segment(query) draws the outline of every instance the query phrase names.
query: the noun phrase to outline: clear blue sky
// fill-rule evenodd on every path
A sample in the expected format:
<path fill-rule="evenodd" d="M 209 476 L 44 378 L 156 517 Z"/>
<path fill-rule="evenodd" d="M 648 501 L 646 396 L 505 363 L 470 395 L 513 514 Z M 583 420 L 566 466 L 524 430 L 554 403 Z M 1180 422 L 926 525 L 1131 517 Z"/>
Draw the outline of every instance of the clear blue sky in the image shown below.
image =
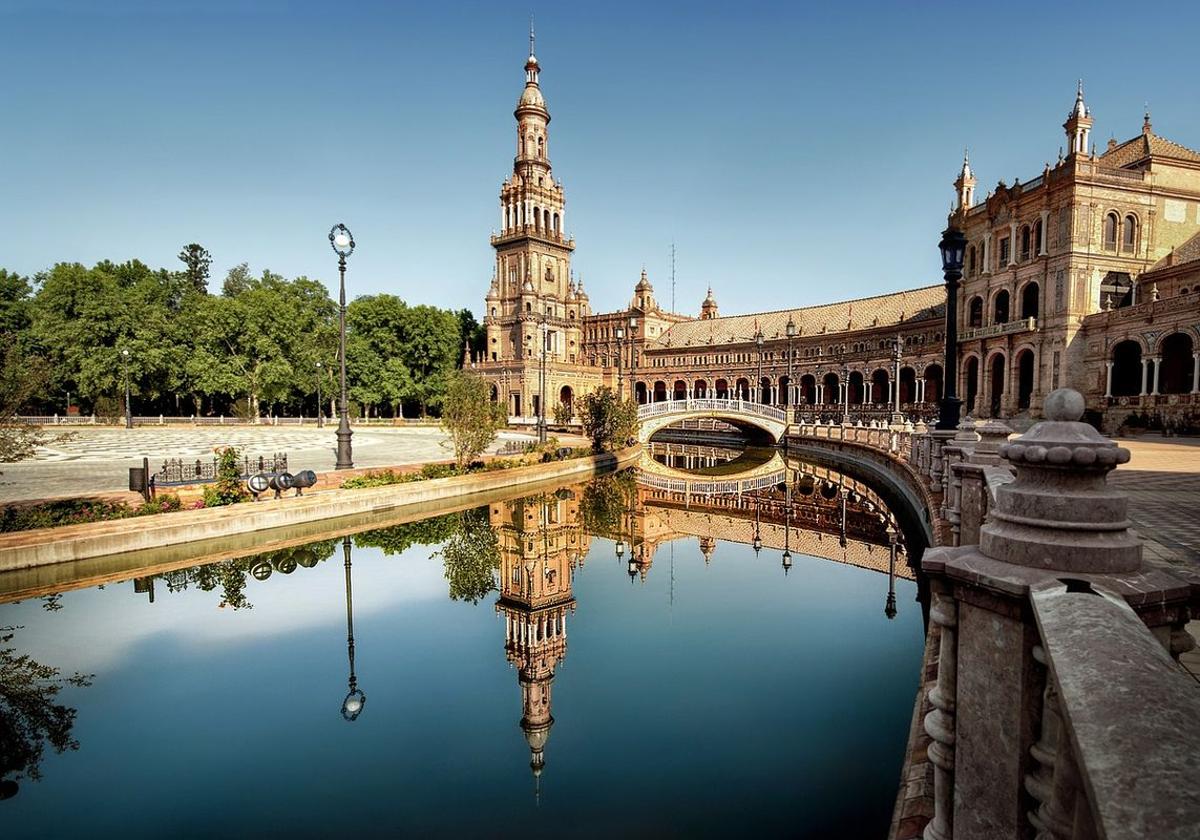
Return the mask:
<path fill-rule="evenodd" d="M 961 3 L 678 3 L 534 3 L 543 86 L 551 110 L 551 159 L 567 190 L 569 228 L 578 241 L 575 262 L 599 311 L 627 301 L 643 263 L 667 303 L 670 242 L 677 245 L 678 309 L 693 312 L 711 283 L 725 313 L 812 303 L 938 282 L 936 246 L 965 144 L 984 194 L 1000 179 L 1031 178 L 1056 157 L 1077 77 L 1084 77 L 1097 144 L 1136 135 L 1148 99 L 1157 133 L 1200 148 L 1200 110 L 1195 83 L 1200 4 L 1140 5 L 1094 3 L 1014 3 L 975 9 Z M 344 220 L 359 241 L 348 274 L 351 295 L 387 291 L 413 301 L 480 310 L 493 265 L 488 235 L 498 222 L 498 185 L 512 167 L 515 103 L 522 87 L 529 3 L 183 2 L 0 0 L 0 32 L 4 33 L 0 195 L 0 266 L 31 274 L 59 261 L 138 258 L 174 268 L 180 246 L 196 240 L 213 252 L 216 282 L 235 263 L 337 281 L 327 229 Z"/>

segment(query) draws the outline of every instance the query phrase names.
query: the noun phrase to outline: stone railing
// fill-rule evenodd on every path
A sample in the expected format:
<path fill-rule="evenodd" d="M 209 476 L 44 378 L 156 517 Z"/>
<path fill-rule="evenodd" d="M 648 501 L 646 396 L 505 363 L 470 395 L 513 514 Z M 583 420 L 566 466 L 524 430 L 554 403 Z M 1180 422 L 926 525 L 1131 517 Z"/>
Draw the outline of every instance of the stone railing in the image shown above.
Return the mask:
<path fill-rule="evenodd" d="M 966 329 L 959 335 L 959 342 L 989 337 L 1033 331 L 1037 329 L 1037 317 L 1032 317 L 1026 318 L 999 324 Z"/>
<path fill-rule="evenodd" d="M 799 438 L 814 438 L 848 442 L 887 452 L 900 460 L 906 461 L 910 459 L 911 445 L 914 427 L 910 423 L 894 426 L 886 426 L 882 424 L 828 424 L 799 422 L 790 427 L 789 434 Z"/>
<path fill-rule="evenodd" d="M 909 757 L 927 755 L 933 782 L 924 786 L 925 773 L 909 764 L 904 780 L 916 779 L 923 791 L 903 790 L 891 836 L 945 840 L 975 838 L 1194 838 L 1200 816 L 1200 689 L 1173 659 L 1194 645 L 1183 626 L 1200 608 L 1200 575 L 1193 570 L 1143 561 L 1141 541 L 1129 528 L 1126 497 L 1106 484 L 1106 474 L 1130 455 L 1080 420 L 1085 404 L 1077 392 L 1060 390 L 1046 397 L 1045 420 L 1017 439 L 1002 424 L 965 421 L 956 432 L 935 431 L 915 438 L 912 462 L 924 478 L 943 487 L 943 516 L 950 523 L 954 545 L 929 549 L 921 563 L 931 591 L 927 662 L 936 661 L 936 674 L 923 689 L 915 713 L 924 721 Z"/>
<path fill-rule="evenodd" d="M 786 411 L 778 407 L 748 400 L 708 398 L 692 398 L 680 400 L 668 400 L 643 404 L 638 407 L 639 420 L 664 414 L 699 412 L 714 412 L 760 416 L 785 424 L 787 419 Z"/>

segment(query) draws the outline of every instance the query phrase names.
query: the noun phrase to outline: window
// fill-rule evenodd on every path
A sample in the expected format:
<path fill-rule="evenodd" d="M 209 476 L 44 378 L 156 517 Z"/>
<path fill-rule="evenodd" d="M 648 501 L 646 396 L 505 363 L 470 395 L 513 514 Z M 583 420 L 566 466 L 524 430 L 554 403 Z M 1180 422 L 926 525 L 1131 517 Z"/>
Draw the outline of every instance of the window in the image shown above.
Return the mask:
<path fill-rule="evenodd" d="M 999 252 L 1000 258 L 1000 265 L 1006 265 L 1010 262 L 1011 246 L 1010 237 L 1005 237 L 1000 240 L 1000 248 Z"/>
<path fill-rule="evenodd" d="M 1136 249 L 1137 231 L 1137 222 L 1133 215 L 1126 215 L 1124 223 L 1122 242 L 1122 252 L 1131 253 Z"/>
<path fill-rule="evenodd" d="M 973 276 L 976 272 L 976 249 L 974 245 L 969 247 L 968 254 L 968 276 Z"/>
<path fill-rule="evenodd" d="M 1054 308 L 1055 311 L 1062 311 L 1064 307 L 1065 273 L 1065 269 L 1060 269 L 1056 271 L 1055 277 Z"/>
<path fill-rule="evenodd" d="M 1031 236 L 1031 231 L 1028 225 L 1021 227 L 1020 236 L 1020 259 L 1022 262 L 1026 261 L 1030 258 Z"/>
<path fill-rule="evenodd" d="M 1105 218 L 1103 228 L 1103 247 L 1107 250 L 1116 250 L 1117 244 L 1117 239 L 1118 219 L 1115 213 L 1109 213 Z"/>
<path fill-rule="evenodd" d="M 1034 226 L 1033 245 L 1038 255 L 1046 253 L 1045 231 L 1041 220 L 1038 220 Z"/>

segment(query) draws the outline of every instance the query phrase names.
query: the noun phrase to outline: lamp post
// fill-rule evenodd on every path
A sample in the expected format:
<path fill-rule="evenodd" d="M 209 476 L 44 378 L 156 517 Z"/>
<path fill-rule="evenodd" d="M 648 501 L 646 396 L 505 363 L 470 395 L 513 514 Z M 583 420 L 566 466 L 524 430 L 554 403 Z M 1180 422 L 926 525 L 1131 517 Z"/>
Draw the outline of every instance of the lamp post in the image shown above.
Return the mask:
<path fill-rule="evenodd" d="M 755 526 L 752 545 L 757 557 L 761 551 L 763 544 L 761 537 L 760 518 L 760 499 L 756 492 L 754 496 L 755 508 Z"/>
<path fill-rule="evenodd" d="M 959 282 L 962 277 L 963 260 L 966 244 L 966 238 L 963 232 L 951 224 L 943 233 L 939 244 L 946 287 L 946 317 L 943 395 L 936 430 L 955 430 L 959 422 L 961 401 L 957 396 L 957 363 L 958 359 L 957 344 L 957 309 Z"/>
<path fill-rule="evenodd" d="M 895 565 L 897 550 L 898 534 L 894 526 L 889 524 L 887 531 L 889 543 L 889 587 L 884 610 L 885 616 L 890 620 L 894 619 L 897 613 L 895 589 Z"/>
<path fill-rule="evenodd" d="M 317 374 L 316 379 L 317 413 L 317 428 L 323 428 L 323 415 L 321 389 L 321 380 L 323 364 L 317 360 L 316 365 Z"/>
<path fill-rule="evenodd" d="M 357 718 L 365 705 L 365 695 L 357 686 L 354 662 L 354 654 L 355 646 L 353 633 L 352 610 L 351 555 L 351 539 L 347 535 L 343 540 L 347 621 L 347 645 L 349 666 L 348 693 L 342 703 L 341 712 L 344 719 L 351 722 Z"/>
<path fill-rule="evenodd" d="M 617 342 L 617 349 L 618 353 L 617 360 L 617 366 L 618 402 L 623 401 L 623 375 L 622 371 L 623 353 L 623 341 L 625 332 L 623 326 L 617 326 L 615 330 L 615 334 Z"/>
<path fill-rule="evenodd" d="M 539 379 L 538 420 L 537 424 L 538 434 L 538 440 L 540 444 L 545 444 L 547 439 L 546 416 L 546 361 L 548 328 L 546 316 L 543 312 L 539 320 L 539 329 L 541 344 Z"/>
<path fill-rule="evenodd" d="M 133 428 L 133 423 L 131 409 L 131 390 L 129 370 L 129 361 L 130 353 L 128 349 L 124 347 L 121 351 L 123 366 L 125 400 L 124 398 L 125 418 L 125 426 L 128 430 Z"/>
<path fill-rule="evenodd" d="M 903 417 L 901 413 L 900 388 L 900 367 L 902 348 L 902 342 L 901 338 L 898 334 L 893 341 L 894 396 L 894 411 L 892 417 L 892 424 L 899 424 L 903 423 Z"/>
<path fill-rule="evenodd" d="M 754 340 L 757 350 L 757 377 L 755 385 L 756 393 L 757 398 L 753 402 L 762 402 L 762 369 L 764 338 L 763 334 L 760 328 L 756 328 L 756 332 L 754 336 Z"/>
<path fill-rule="evenodd" d="M 793 373 L 793 341 L 797 333 L 797 327 L 792 317 L 789 314 L 789 319 L 786 325 L 785 330 L 787 338 L 787 351 L 788 361 L 787 368 L 788 388 L 785 397 L 785 406 L 790 416 L 793 403 L 792 394 L 794 390 Z M 789 415 L 789 422 L 791 418 Z"/>
<path fill-rule="evenodd" d="M 792 566 L 792 555 L 790 551 L 790 524 L 792 503 L 791 490 L 792 484 L 789 477 L 786 484 L 785 499 L 785 548 L 782 555 L 782 566 L 786 577 Z"/>
<path fill-rule="evenodd" d="M 339 223 L 330 230 L 329 239 L 332 248 L 338 255 L 338 261 L 340 281 L 339 296 L 339 403 L 338 407 L 339 421 L 336 434 L 337 450 L 335 470 L 349 469 L 353 468 L 352 446 L 351 442 L 352 434 L 348 417 L 348 405 L 346 381 L 346 307 L 345 276 L 346 260 L 354 250 L 355 243 L 349 230 L 343 223 Z"/>
<path fill-rule="evenodd" d="M 843 405 L 842 424 L 847 424 L 849 421 L 848 406 L 848 402 L 850 383 L 849 378 L 850 372 L 848 364 L 843 364 L 842 371 L 842 387 Z"/>
<path fill-rule="evenodd" d="M 637 316 L 631 316 L 629 320 L 629 330 L 630 362 L 629 366 L 631 381 L 630 387 L 631 393 L 631 399 L 636 400 L 636 387 L 634 379 L 635 375 L 636 361 L 634 352 L 635 342 L 635 337 L 638 325 Z"/>

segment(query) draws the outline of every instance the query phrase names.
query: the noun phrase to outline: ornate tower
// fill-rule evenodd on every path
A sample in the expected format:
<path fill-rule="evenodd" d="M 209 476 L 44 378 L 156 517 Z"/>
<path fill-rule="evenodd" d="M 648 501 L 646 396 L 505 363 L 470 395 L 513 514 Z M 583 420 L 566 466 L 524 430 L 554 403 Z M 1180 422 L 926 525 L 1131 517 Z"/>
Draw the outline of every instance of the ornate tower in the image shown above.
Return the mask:
<path fill-rule="evenodd" d="M 1083 84 L 1081 79 L 1078 84 L 1075 103 L 1063 127 L 1066 133 L 1070 154 L 1077 154 L 1086 155 L 1088 151 L 1090 132 L 1093 122 L 1090 113 L 1084 102 Z"/>
<path fill-rule="evenodd" d="M 710 286 L 701 307 L 701 320 L 711 320 L 717 318 L 719 315 L 718 305 L 713 294 L 712 288 Z"/>
<path fill-rule="evenodd" d="M 492 283 L 485 299 L 486 346 L 482 352 L 483 374 L 502 380 L 503 392 L 496 396 L 508 403 L 510 415 L 534 415 L 540 396 L 537 370 L 543 353 L 541 321 L 545 320 L 545 349 L 547 367 L 582 364 L 582 321 L 590 312 L 589 301 L 572 279 L 570 262 L 575 242 L 565 234 L 565 204 L 563 187 L 553 176 L 549 153 L 549 114 L 539 81 L 540 66 L 534 51 L 534 34 L 531 26 L 529 55 L 525 64 L 525 85 L 513 114 L 516 120 L 516 149 L 512 175 L 503 182 L 500 191 L 500 231 L 490 239 L 496 253 Z M 558 390 L 547 386 L 548 406 L 559 399 Z"/>
<path fill-rule="evenodd" d="M 508 661 L 518 669 L 522 714 L 520 724 L 530 750 L 530 765 L 538 791 L 545 762 L 545 749 L 554 721 L 552 713 L 552 686 L 557 666 L 567 654 L 567 615 L 575 609 L 572 586 L 573 569 L 582 561 L 583 540 L 577 500 L 573 491 L 561 491 L 557 494 L 494 504 L 491 508 L 491 523 L 499 535 L 501 552 L 500 573 L 501 593 L 495 608 L 505 619 L 505 650 Z"/>
<path fill-rule="evenodd" d="M 968 153 L 964 150 L 964 157 L 961 171 L 954 183 L 958 202 L 957 210 L 961 211 L 970 209 L 974 203 L 974 192 L 976 184 L 976 180 L 970 167 Z"/>

